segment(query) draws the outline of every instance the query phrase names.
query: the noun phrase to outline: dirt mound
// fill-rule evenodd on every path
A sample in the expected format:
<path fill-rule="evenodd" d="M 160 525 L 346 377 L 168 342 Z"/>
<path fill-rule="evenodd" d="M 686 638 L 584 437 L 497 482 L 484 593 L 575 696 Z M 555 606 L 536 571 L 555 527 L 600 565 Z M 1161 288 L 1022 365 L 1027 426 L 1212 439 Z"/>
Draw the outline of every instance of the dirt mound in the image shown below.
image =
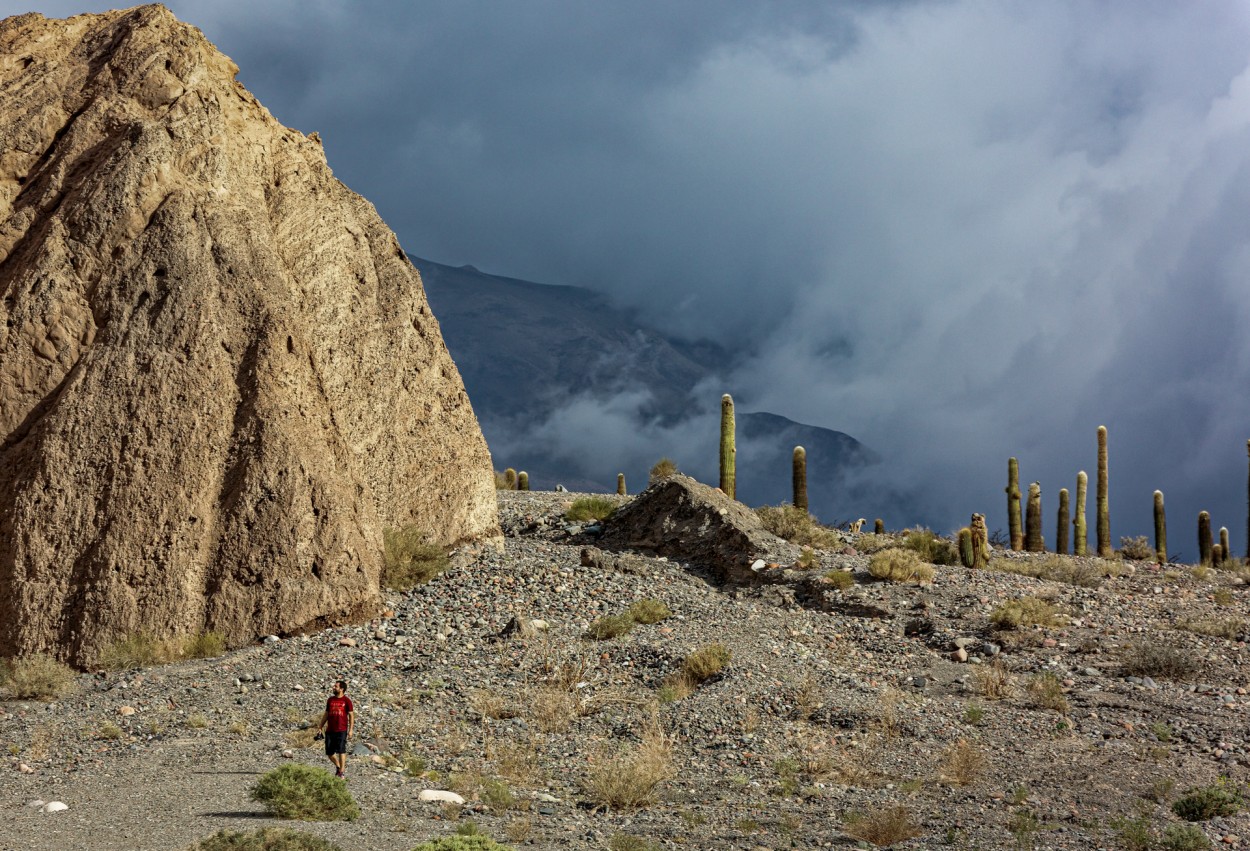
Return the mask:
<path fill-rule="evenodd" d="M 633 549 L 655 553 L 708 568 L 722 581 L 753 582 L 756 574 L 750 567 L 756 561 L 791 560 L 797 549 L 765 530 L 758 517 L 750 508 L 726 496 L 723 492 L 683 475 L 676 475 L 658 481 L 607 518 L 600 544 L 607 549 Z"/>
<path fill-rule="evenodd" d="M 0 655 L 46 650 L 88 664 L 104 644 L 142 628 L 162 636 L 217 629 L 232 643 L 368 615 L 377 608 L 383 528 L 417 525 L 439 543 L 499 535 L 489 454 L 412 264 L 372 206 L 333 178 L 319 140 L 282 126 L 233 78 L 238 68 L 195 30 L 158 5 L 55 21 L 31 13 L 0 22 L 0 543 Z"/>

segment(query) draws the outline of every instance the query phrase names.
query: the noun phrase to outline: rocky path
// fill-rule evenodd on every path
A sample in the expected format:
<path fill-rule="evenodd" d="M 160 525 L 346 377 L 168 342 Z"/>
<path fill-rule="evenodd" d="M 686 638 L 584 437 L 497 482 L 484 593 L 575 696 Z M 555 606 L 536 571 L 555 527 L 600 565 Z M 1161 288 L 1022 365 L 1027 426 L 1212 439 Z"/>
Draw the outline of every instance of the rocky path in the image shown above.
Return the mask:
<path fill-rule="evenodd" d="M 850 549 L 821 553 L 821 569 L 850 568 L 854 586 L 805 595 L 812 573 L 794 572 L 769 585 L 716 587 L 702 570 L 664 559 L 598 551 L 594 534 L 560 516 L 571 494 L 500 493 L 506 550 L 456 553 L 453 569 L 411 593 L 391 597 L 393 616 L 378 622 L 244 648 L 217 659 L 82 678 L 76 692 L 56 704 L 2 703 L 0 736 L 10 748 L 0 780 L 0 849 L 177 849 L 224 828 L 247 829 L 272 823 L 246 793 L 259 774 L 291 759 L 328 765 L 302 728 L 319 711 L 331 679 L 346 676 L 360 715 L 349 784 L 365 815 L 358 823 L 298 825 L 350 848 L 406 849 L 472 820 L 486 833 L 517 848 L 603 849 L 626 835 L 667 847 L 747 849 L 855 847 L 843 824 L 848 814 L 907 816 L 920 834 L 897 848 L 1116 848 L 1134 823 L 1159 836 L 1178 821 L 1167 804 L 1189 787 L 1218 781 L 1245 783 L 1249 770 L 1244 633 L 1220 639 L 1175 626 L 1250 621 L 1246 587 L 1235 575 L 1122 564 L 1093 588 L 1003 572 L 941 567 L 928 587 L 876 582 L 864 572 L 869 558 Z M 629 813 L 597 808 L 586 779 L 623 749 L 636 747 L 651 716 L 672 739 L 674 771 L 651 806 Z M 1071 619 L 1066 627 L 992 631 L 987 617 L 999 604 L 1024 595 L 1043 597 Z M 601 642 L 583 637 L 591 622 L 649 596 L 667 603 L 674 617 Z M 717 641 L 733 652 L 727 669 L 679 700 L 663 688 L 688 654 Z M 1142 648 L 1165 648 L 1187 669 L 1180 680 L 1130 674 L 1124 661 Z M 1242 814 L 1199 824 L 1208 839 L 1228 848 L 1250 844 L 1250 817 Z M 496 638 L 514 615 L 546 621 L 550 628 L 534 637 Z M 454 789 L 467 800 L 461 809 L 417 800 L 423 788 Z M 34 799 L 64 801 L 70 809 L 48 814 L 26 807 Z M 998 556 L 1022 564 L 1039 556 Z"/>

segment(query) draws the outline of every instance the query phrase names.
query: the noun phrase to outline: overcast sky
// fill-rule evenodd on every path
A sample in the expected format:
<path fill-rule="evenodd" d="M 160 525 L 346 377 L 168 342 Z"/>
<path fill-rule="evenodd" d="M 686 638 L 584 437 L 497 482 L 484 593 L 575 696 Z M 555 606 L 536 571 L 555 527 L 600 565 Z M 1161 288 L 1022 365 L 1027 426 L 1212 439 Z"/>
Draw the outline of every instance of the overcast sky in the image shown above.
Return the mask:
<path fill-rule="evenodd" d="M 670 333 L 710 337 L 755 354 L 722 385 L 758 408 L 851 433 L 889 458 L 896 484 L 919 493 L 926 521 L 945 531 L 980 510 L 1002 527 L 1006 458 L 1019 456 L 1022 481 L 1041 480 L 1050 541 L 1058 487 L 1074 488 L 1077 469 L 1095 470 L 1095 427 L 1109 427 L 1114 534 L 1149 534 L 1152 490 L 1167 494 L 1171 549 L 1193 559 L 1197 511 L 1208 508 L 1245 554 L 1250 393 L 1250 4 L 1237 0 L 1179 3 L 1170 0 L 943 2 L 382 2 L 176 0 L 167 4 L 240 64 L 240 78 L 283 123 L 321 136 L 335 174 L 375 203 L 410 253 L 540 282 L 589 286 L 634 306 Z M 0 1 L 0 11 L 58 15 L 107 8 L 109 3 Z"/>

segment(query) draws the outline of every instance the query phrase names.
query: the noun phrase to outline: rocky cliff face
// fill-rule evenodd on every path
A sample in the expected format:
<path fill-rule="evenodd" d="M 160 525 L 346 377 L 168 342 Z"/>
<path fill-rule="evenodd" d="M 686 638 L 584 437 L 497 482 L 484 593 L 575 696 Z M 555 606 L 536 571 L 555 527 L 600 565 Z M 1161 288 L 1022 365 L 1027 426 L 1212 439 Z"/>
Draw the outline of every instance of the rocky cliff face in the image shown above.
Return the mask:
<path fill-rule="evenodd" d="M 158 636 L 218 629 L 233 643 L 370 614 L 377 608 L 383 528 L 418 525 L 441 544 L 499 534 L 488 450 L 415 271 L 372 206 L 333 178 L 318 139 L 281 126 L 234 78 L 237 68 L 198 32 L 158 5 L 56 21 L 32 13 L 0 22 L 0 516 L 0 656 L 44 650 L 85 665 L 117 637 L 146 628 Z"/>

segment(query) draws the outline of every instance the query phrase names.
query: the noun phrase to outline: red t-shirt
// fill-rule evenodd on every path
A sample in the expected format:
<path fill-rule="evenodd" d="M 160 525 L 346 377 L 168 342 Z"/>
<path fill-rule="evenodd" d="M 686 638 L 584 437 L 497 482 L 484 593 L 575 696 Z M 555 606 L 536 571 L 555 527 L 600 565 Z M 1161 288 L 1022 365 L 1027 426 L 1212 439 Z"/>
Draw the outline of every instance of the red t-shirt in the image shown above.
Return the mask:
<path fill-rule="evenodd" d="M 348 715 L 355 711 L 351 700 L 346 696 L 340 697 L 330 697 L 327 701 L 326 707 L 327 731 L 336 733 L 348 731 L 349 727 Z"/>

